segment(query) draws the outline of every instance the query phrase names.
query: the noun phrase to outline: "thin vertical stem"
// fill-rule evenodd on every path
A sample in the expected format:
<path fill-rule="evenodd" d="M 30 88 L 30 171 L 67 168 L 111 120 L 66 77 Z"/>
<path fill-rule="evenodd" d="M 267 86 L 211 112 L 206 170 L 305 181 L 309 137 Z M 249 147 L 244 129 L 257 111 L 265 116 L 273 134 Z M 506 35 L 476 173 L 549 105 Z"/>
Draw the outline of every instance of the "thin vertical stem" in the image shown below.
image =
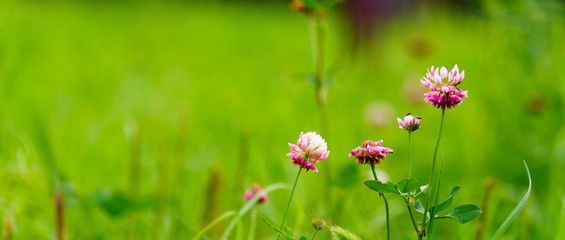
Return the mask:
<path fill-rule="evenodd" d="M 437 155 L 438 150 L 441 137 L 444 119 L 445 111 L 445 107 L 442 111 L 440 126 L 439 132 L 437 140 L 433 158 L 432 166 L 432 170 L 428 187 L 429 191 L 428 200 L 426 203 L 426 205 L 422 222 L 422 227 L 420 231 L 419 235 L 423 236 L 425 229 L 427 217 L 427 214 L 429 210 L 429 207 L 433 193 L 433 181 L 435 170 L 436 161 Z"/>
<path fill-rule="evenodd" d="M 317 229 L 316 229 L 311 239 L 312 240 L 314 240 L 316 235 L 319 230 Z"/>
<path fill-rule="evenodd" d="M 298 181 L 300 174 L 302 170 L 300 167 L 296 177 L 295 182 L 294 181 L 293 187 L 291 191 L 291 194 L 284 213 L 280 228 L 278 229 L 281 231 L 283 231 L 284 224 L 288 211 L 290 205 L 292 201 L 293 195 Z M 280 235 L 278 235 L 277 238 L 278 240 L 280 237 Z"/>
<path fill-rule="evenodd" d="M 412 208 L 410 206 L 409 202 L 407 198 L 404 198 L 408 209 L 408 211 L 410 215 L 412 223 L 417 234 L 418 234 L 419 230 L 416 223 L 412 210 Z"/>
<path fill-rule="evenodd" d="M 381 195 L 385 203 L 386 216 L 387 230 L 387 240 L 390 240 L 390 231 L 389 214 L 389 209 L 388 202 L 384 194 L 380 193 L 379 192 L 380 197 Z M 375 181 L 379 181 L 377 177 L 374 164 L 371 164 L 371 167 L 372 171 Z"/>
<path fill-rule="evenodd" d="M 382 197 L 385 203 L 386 214 L 387 230 L 387 240 L 390 240 L 390 233 L 389 212 L 389 208 L 387 199 L 384 194 L 381 194 Z"/>
<path fill-rule="evenodd" d="M 409 178 L 412 177 L 412 163 L 411 146 L 411 133 L 413 132 L 409 132 L 408 142 L 409 152 L 408 150 L 409 160 Z"/>

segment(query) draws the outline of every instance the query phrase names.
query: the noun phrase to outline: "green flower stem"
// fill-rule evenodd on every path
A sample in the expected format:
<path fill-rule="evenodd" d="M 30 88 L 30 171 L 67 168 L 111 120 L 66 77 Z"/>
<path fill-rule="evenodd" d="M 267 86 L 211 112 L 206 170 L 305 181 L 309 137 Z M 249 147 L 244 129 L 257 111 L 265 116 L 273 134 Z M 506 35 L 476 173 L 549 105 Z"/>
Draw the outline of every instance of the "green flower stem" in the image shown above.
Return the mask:
<path fill-rule="evenodd" d="M 411 133 L 413 132 L 409 132 L 408 142 L 409 152 L 408 150 L 409 160 L 409 178 L 412 177 L 412 166 L 411 145 Z"/>
<path fill-rule="evenodd" d="M 380 193 L 379 192 L 380 197 L 381 195 L 385 203 L 386 214 L 387 232 L 387 240 L 390 240 L 390 231 L 389 214 L 389 209 L 388 202 L 384 194 Z M 372 171 L 375 181 L 379 181 L 376 173 L 374 164 L 371 164 L 371 167 Z"/>
<path fill-rule="evenodd" d="M 407 209 L 408 207 L 408 212 L 409 212 L 412 223 L 416 233 L 418 234 L 420 230 L 419 230 L 414 217 L 411 206 L 410 206 L 408 198 L 404 197 L 404 199 L 406 203 Z"/>
<path fill-rule="evenodd" d="M 419 233 L 418 234 L 420 238 L 424 235 L 425 227 L 426 226 L 427 214 L 429 210 L 430 204 L 433 193 L 434 188 L 433 187 L 433 181 L 434 177 L 435 169 L 437 154 L 441 137 L 444 119 L 445 111 L 445 107 L 442 111 L 440 126 L 439 132 L 433 158 L 432 166 L 432 170 L 428 187 L 429 189 L 428 202 L 427 200 L 426 205 L 422 222 L 422 228 L 421 228 Z"/>
<path fill-rule="evenodd" d="M 317 229 L 316 229 L 311 239 L 314 240 L 316 235 L 319 230 Z"/>
<path fill-rule="evenodd" d="M 302 170 L 302 168 L 300 167 L 297 175 L 290 195 L 289 200 L 286 207 L 285 213 L 284 213 L 280 228 L 279 230 L 282 232 L 283 232 L 284 223 L 288 212 L 289 207 L 292 201 L 293 195 L 298 181 L 300 174 Z M 280 237 L 280 235 L 278 235 L 277 238 L 278 240 Z"/>

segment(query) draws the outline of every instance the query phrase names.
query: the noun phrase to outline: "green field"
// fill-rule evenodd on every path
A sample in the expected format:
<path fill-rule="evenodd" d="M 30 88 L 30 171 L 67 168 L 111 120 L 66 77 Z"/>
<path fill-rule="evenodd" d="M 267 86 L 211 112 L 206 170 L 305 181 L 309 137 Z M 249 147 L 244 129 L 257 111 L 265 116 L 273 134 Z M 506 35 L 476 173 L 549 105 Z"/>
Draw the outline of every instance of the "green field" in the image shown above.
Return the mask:
<path fill-rule="evenodd" d="M 64 201 L 65 231 L 67 239 L 190 239 L 214 218 L 230 210 L 238 210 L 245 202 L 241 196 L 254 182 L 264 186 L 280 182 L 291 184 L 299 170 L 288 161 L 289 142 L 295 143 L 301 131 L 320 131 L 320 118 L 313 85 L 306 80 L 313 67 L 306 17 L 291 11 L 285 2 L 261 3 L 208 2 L 204 3 L 153 2 L 91 3 L 24 1 L 0 2 L 0 211 L 4 234 L 9 229 L 13 239 L 55 239 L 55 194 L 59 191 Z M 483 2 L 480 10 L 468 11 L 423 3 L 408 12 L 394 15 L 379 25 L 374 37 L 363 46 L 354 50 L 349 26 L 342 11 L 329 11 L 325 68 L 336 79 L 328 89 L 327 109 L 329 158 L 318 163 L 319 172 L 303 174 L 297 186 L 298 205 L 292 205 L 287 223 L 297 235 L 312 236 L 311 219 L 320 217 L 352 231 L 364 239 L 384 239 L 386 234 L 383 201 L 361 183 L 370 177 L 370 167 L 355 164 L 348 152 L 366 139 L 384 140 L 383 145 L 396 150 L 378 168 L 386 172 L 392 182 L 408 177 L 407 133 L 399 129 L 395 119 L 409 112 L 422 117 L 422 128 L 412 135 L 413 173 L 422 184 L 428 180 L 441 112 L 423 101 L 424 90 L 419 81 L 431 65 L 452 68 L 455 63 L 466 72 L 461 88 L 470 92 L 461 106 L 447 111 L 439 153 L 443 160 L 442 197 L 455 185 L 463 187 L 453 202 L 478 204 L 484 211 L 482 216 L 467 224 L 438 219 L 433 235 L 438 239 L 489 239 L 527 191 L 528 179 L 522 161 L 529 163 L 534 189 L 525 208 L 506 233 L 506 239 L 563 239 L 565 235 L 565 96 L 565 15 L 562 3 L 555 1 L 541 2 L 524 0 L 511 3 Z M 415 239 L 402 199 L 390 196 L 392 239 Z M 281 190 L 269 194 L 269 202 L 254 209 L 278 224 L 290 192 Z M 275 239 L 274 233 L 259 219 L 254 233 L 255 239 Z M 248 238 L 251 214 L 246 214 L 232 237 Z M 219 239 L 229 219 L 206 232 L 207 239 Z M 330 239 L 328 230 L 319 233 L 319 239 Z M 370 120 L 371 113 L 381 120 Z"/>

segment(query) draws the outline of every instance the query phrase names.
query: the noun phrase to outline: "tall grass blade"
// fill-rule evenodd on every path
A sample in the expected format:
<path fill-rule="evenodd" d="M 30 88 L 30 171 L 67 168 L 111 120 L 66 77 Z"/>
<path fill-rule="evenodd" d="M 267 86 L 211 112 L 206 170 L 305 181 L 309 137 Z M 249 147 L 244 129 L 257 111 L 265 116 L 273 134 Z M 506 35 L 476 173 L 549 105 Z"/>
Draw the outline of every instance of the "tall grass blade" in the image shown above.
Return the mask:
<path fill-rule="evenodd" d="M 527 171 L 529 182 L 529 186 L 527 191 L 525 195 L 519 203 L 514 209 L 495 233 L 492 239 L 495 240 L 500 239 L 511 223 L 516 219 L 518 215 L 524 207 L 526 203 L 529 198 L 531 191 L 532 183 L 531 179 L 530 172 L 526 163 L 524 159 L 524 164 Z"/>

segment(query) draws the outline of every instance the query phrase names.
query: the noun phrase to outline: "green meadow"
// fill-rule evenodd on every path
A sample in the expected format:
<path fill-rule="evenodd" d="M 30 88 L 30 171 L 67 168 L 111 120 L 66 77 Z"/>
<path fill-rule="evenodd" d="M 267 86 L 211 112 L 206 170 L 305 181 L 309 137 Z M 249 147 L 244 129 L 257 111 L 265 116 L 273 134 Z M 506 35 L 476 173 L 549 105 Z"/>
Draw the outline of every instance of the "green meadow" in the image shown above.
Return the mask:
<path fill-rule="evenodd" d="M 0 6 L 0 210 L 3 239 L 57 239 L 57 209 L 63 213 L 63 239 L 190 239 L 218 216 L 244 206 L 243 193 L 255 183 L 264 187 L 277 183 L 293 184 L 298 169 L 286 155 L 302 131 L 322 131 L 314 85 L 307 80 L 314 68 L 306 17 L 290 10 L 286 1 L 267 2 L 87 1 L 1 1 Z M 565 11 L 562 1 L 519 0 L 514 2 L 482 1 L 479 8 L 467 9 L 441 3 L 418 2 L 413 8 L 388 17 L 363 44 L 353 45 L 353 32 L 341 6 L 328 11 L 324 66 L 326 75 L 331 78 L 327 98 L 327 142 L 330 156 L 316 165 L 320 172 L 302 173 L 286 223 L 298 235 L 312 236 L 311 219 L 324 218 L 329 225 L 340 225 L 364 239 L 386 239 L 386 225 L 382 198 L 362 184 L 371 177 L 370 167 L 356 164 L 349 152 L 367 139 L 384 140 L 383 145 L 395 150 L 376 168 L 394 182 L 409 177 L 407 133 L 399 129 L 396 119 L 409 112 L 422 118 L 422 127 L 412 134 L 412 172 L 422 185 L 428 181 L 442 111 L 424 102 L 425 89 L 419 81 L 431 66 L 452 68 L 456 63 L 466 76 L 460 86 L 469 95 L 458 108 L 447 110 L 438 157 L 443 163 L 440 198 L 446 198 L 452 186 L 462 186 L 453 204 L 478 204 L 484 212 L 465 226 L 449 220 L 437 220 L 433 234 L 434 239 L 489 239 L 528 190 L 528 177 L 522 161 L 526 160 L 532 176 L 532 193 L 524 209 L 502 239 L 565 239 L 565 70 Z M 289 197 L 289 189 L 269 192 L 267 204 L 259 204 L 242 217 L 229 239 L 276 239 L 275 233 L 252 212 L 258 212 L 278 225 Z M 402 199 L 390 195 L 391 239 L 416 239 Z M 209 229 L 201 239 L 220 239 L 232 216 Z M 326 228 L 318 233 L 318 239 L 331 239 Z"/>

